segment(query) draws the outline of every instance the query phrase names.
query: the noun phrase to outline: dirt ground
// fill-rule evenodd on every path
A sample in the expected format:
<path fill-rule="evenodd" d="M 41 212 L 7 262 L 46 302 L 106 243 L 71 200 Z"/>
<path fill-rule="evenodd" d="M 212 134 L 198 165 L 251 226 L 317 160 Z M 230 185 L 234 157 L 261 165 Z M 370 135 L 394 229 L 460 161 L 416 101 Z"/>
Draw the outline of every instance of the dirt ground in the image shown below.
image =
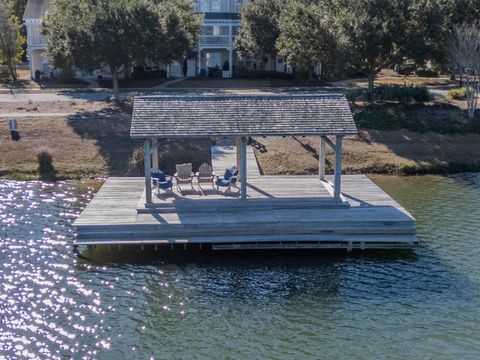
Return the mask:
<path fill-rule="evenodd" d="M 476 170 L 480 169 L 480 134 L 453 134 L 419 133 L 406 130 L 392 131 L 360 130 L 360 135 L 356 137 L 349 137 L 344 140 L 344 152 L 343 169 L 345 173 L 386 173 L 399 174 L 440 173 L 450 171 L 457 171 Z M 256 156 L 263 172 L 268 175 L 281 174 L 313 174 L 318 172 L 318 159 L 319 139 L 310 137 L 288 137 L 284 138 L 256 138 L 254 143 Z M 334 160 L 333 152 L 327 145 L 327 171 L 332 173 Z"/>
<path fill-rule="evenodd" d="M 0 102 L 0 113 L 21 113 L 25 112 L 32 113 L 38 112 L 39 113 L 62 113 L 85 112 L 96 112 L 104 110 L 111 110 L 115 108 L 115 104 L 102 101 L 73 100 L 71 101 L 61 101 L 39 102 L 11 102 L 13 103 Z"/>

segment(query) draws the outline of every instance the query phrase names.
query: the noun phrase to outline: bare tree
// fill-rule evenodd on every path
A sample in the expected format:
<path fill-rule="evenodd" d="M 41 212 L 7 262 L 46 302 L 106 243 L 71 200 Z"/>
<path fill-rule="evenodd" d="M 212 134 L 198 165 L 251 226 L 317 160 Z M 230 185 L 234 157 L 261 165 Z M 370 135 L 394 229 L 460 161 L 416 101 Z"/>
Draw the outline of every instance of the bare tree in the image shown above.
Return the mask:
<path fill-rule="evenodd" d="M 21 34 L 21 25 L 19 22 L 17 17 L 12 14 L 6 0 L 0 0 L 0 59 L 7 65 L 13 81 L 17 81 L 16 68 L 16 62 L 23 52 L 22 47 L 24 40 Z"/>
<path fill-rule="evenodd" d="M 468 113 L 470 119 L 474 118 L 477 107 L 479 94 L 480 58 L 480 25 L 470 25 L 464 24 L 455 27 L 451 36 L 447 41 L 446 47 L 447 55 L 453 66 L 465 80 L 466 88 L 466 94 Z"/>

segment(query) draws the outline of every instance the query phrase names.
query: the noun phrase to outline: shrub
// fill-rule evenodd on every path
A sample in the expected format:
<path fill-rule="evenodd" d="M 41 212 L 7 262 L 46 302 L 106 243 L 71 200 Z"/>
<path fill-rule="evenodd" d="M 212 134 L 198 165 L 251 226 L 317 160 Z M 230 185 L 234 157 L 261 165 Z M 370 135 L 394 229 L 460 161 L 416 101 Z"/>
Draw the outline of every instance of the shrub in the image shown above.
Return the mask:
<path fill-rule="evenodd" d="M 133 152 L 129 160 L 127 172 L 128 175 L 133 176 L 139 176 L 144 174 L 144 154 L 143 147 L 139 146 Z"/>
<path fill-rule="evenodd" d="M 403 75 L 408 76 L 406 75 L 411 75 L 415 72 L 416 68 L 414 64 L 410 64 L 406 63 L 408 64 L 402 64 L 397 66 L 395 70 L 399 75 Z"/>
<path fill-rule="evenodd" d="M 430 131 L 444 134 L 480 132 L 480 111 L 474 120 L 470 121 L 464 111 L 452 105 L 438 104 L 430 104 L 426 105 L 422 104 L 405 105 L 399 104 L 382 104 L 384 105 L 372 104 L 374 105 L 361 106 L 357 107 L 354 116 L 357 126 L 361 128 L 365 128 L 388 131 L 393 130 L 406 129 L 417 132 L 426 132 Z"/>
<path fill-rule="evenodd" d="M 74 72 L 72 68 L 63 68 L 65 69 L 61 69 L 58 74 L 58 79 L 63 82 L 67 83 L 71 82 L 74 78 Z"/>
<path fill-rule="evenodd" d="M 37 155 L 38 169 L 40 177 L 41 180 L 48 181 L 54 181 L 56 178 L 56 171 L 53 165 L 53 159 L 50 153 L 46 151 L 40 151 Z"/>
<path fill-rule="evenodd" d="M 6 65 L 0 64 L 0 83 L 6 83 L 11 81 L 10 73 L 7 66 Z"/>
<path fill-rule="evenodd" d="M 374 89 L 373 97 L 375 102 L 393 101 L 397 101 L 402 104 L 417 103 L 423 103 L 431 100 L 431 96 L 429 90 L 425 87 L 416 86 L 382 85 Z M 358 89 L 347 92 L 346 96 L 349 101 L 354 102 L 360 100 L 369 100 L 369 95 L 366 89 Z"/>
<path fill-rule="evenodd" d="M 466 93 L 467 91 L 465 87 L 461 88 L 449 90 L 447 94 L 447 99 L 452 100 L 462 100 L 466 98 Z"/>
<path fill-rule="evenodd" d="M 145 80 L 162 78 L 166 78 L 167 74 L 165 70 L 144 71 L 135 70 L 131 75 L 131 77 L 135 80 Z"/>
<path fill-rule="evenodd" d="M 416 75 L 420 77 L 436 77 L 438 76 L 438 72 L 432 69 L 422 68 L 420 68 L 416 70 Z"/>
<path fill-rule="evenodd" d="M 367 94 L 366 90 L 362 89 L 353 89 L 355 90 L 351 90 L 347 91 L 345 95 L 348 101 L 354 103 L 357 101 L 363 101 L 367 100 Z"/>

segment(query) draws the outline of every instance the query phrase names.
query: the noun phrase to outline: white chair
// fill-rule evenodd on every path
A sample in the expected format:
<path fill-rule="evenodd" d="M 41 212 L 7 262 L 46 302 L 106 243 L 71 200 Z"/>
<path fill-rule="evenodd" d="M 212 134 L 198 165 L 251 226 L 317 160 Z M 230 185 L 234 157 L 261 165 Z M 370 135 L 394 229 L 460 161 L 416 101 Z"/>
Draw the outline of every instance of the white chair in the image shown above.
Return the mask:
<path fill-rule="evenodd" d="M 196 174 L 199 189 L 203 194 L 203 190 L 201 186 L 202 183 L 206 183 L 211 185 L 214 190 L 215 188 L 214 180 L 215 174 L 211 166 L 205 163 L 199 167 L 199 171 Z"/>
<path fill-rule="evenodd" d="M 193 191 L 194 190 L 193 185 L 193 179 L 194 175 L 192 171 L 192 164 L 190 163 L 187 163 L 183 164 L 177 164 L 176 166 L 176 170 L 177 172 L 175 173 L 176 183 L 177 190 L 180 192 L 182 191 L 180 186 L 183 184 L 190 184 L 190 185 Z"/>

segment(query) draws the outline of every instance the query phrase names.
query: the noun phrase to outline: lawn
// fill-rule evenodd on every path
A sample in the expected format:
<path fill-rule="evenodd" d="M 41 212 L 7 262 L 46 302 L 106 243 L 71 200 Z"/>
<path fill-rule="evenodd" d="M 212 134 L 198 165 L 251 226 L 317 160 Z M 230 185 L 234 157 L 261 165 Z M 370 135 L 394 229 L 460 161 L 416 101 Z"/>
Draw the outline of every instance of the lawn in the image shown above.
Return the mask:
<path fill-rule="evenodd" d="M 76 112 L 76 115 L 50 118 L 37 117 L 19 119 L 20 141 L 11 141 L 8 129 L 8 119 L 0 119 L 0 176 L 19 179 L 74 179 L 104 176 L 141 176 L 143 172 L 142 141 L 130 139 L 130 129 L 132 102 L 127 102 L 120 106 L 107 102 L 95 102 L 75 100 L 71 102 L 21 103 L 1 103 L 1 109 L 5 112 Z M 349 173 L 394 173 L 398 174 L 437 173 L 480 169 L 480 114 L 474 122 L 467 119 L 465 110 L 449 103 L 435 103 L 404 105 L 391 102 L 380 104 L 351 104 L 357 126 L 361 129 L 359 136 L 347 138 L 344 143 L 344 172 Z M 302 137 L 256 138 L 253 142 L 260 167 L 265 174 L 315 174 L 318 170 L 318 138 Z M 162 169 L 170 173 L 175 172 L 175 163 L 192 162 L 195 169 L 203 162 L 210 162 L 212 141 L 208 139 L 200 140 L 185 139 L 181 140 L 165 140 L 161 142 L 159 157 Z M 327 170 L 332 173 L 332 153 L 328 153 L 329 163 Z"/>
<path fill-rule="evenodd" d="M 480 170 L 480 134 L 458 134 L 420 133 L 407 130 L 390 131 L 368 130 L 361 130 L 359 136 L 345 138 L 343 149 L 343 171 L 348 174 L 367 173 L 406 174 L 435 173 Z M 315 137 L 287 137 L 285 138 L 258 138 L 254 139 L 255 152 L 261 169 L 265 175 L 288 174 L 318 174 L 318 157 L 319 139 Z M 334 156 L 333 151 L 327 147 L 327 172 L 333 173 Z"/>
<path fill-rule="evenodd" d="M 0 176 L 17 179 L 77 179 L 111 175 L 116 176 L 134 176 L 143 174 L 143 154 L 141 141 L 130 139 L 131 105 L 121 107 L 99 106 L 102 110 L 81 112 L 74 116 L 47 118 L 31 118 L 19 120 L 20 141 L 11 141 L 8 129 L 8 119 L 0 119 Z M 210 161 L 210 140 L 186 140 L 166 140 L 161 142 L 159 158 L 163 169 L 173 174 L 176 162 L 192 162 L 195 168 L 202 163 Z"/>
<path fill-rule="evenodd" d="M 360 130 L 358 136 L 346 138 L 344 144 L 344 163 L 343 170 L 347 173 L 389 173 L 404 174 L 437 173 L 480 170 L 480 110 L 474 120 L 469 119 L 465 110 L 455 103 L 439 102 L 420 103 L 406 105 L 391 101 L 378 104 L 357 103 L 351 105 L 356 125 Z M 256 154 L 262 169 L 266 174 L 312 174 L 318 172 L 318 152 L 319 142 L 318 138 L 300 137 L 288 137 L 286 138 L 255 139 Z M 332 172 L 333 152 L 330 152 L 328 171 Z"/>

